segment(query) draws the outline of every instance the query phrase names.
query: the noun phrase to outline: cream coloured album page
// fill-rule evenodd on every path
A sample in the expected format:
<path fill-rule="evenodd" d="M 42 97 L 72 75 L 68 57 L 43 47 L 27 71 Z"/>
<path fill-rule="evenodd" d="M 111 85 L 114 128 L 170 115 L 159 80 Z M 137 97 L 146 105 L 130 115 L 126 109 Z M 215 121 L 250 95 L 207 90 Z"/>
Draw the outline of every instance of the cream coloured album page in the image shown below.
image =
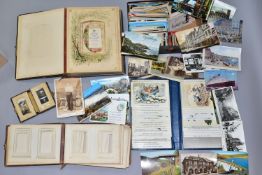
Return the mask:
<path fill-rule="evenodd" d="M 57 124 L 47 124 L 43 125 L 11 125 L 8 127 L 6 149 L 6 166 L 19 165 L 30 165 L 51 164 L 60 164 L 60 157 L 61 135 L 61 126 L 63 125 Z"/>
<path fill-rule="evenodd" d="M 19 16 L 18 21 L 17 51 L 16 74 L 16 79 L 20 79 L 43 76 L 47 76 L 54 75 L 63 74 L 64 68 L 64 9 L 57 9 L 44 12 L 35 13 L 23 15 Z"/>

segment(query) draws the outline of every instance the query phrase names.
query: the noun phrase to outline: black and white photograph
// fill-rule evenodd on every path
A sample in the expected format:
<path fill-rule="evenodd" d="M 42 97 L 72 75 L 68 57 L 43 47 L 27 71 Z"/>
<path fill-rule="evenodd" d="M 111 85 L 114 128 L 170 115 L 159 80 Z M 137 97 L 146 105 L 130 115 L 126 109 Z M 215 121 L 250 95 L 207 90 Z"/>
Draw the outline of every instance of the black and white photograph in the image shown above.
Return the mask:
<path fill-rule="evenodd" d="M 229 70 L 240 71 L 241 69 L 241 53 L 242 49 L 237 47 L 217 46 L 212 46 L 214 47 L 206 48 L 205 48 L 203 52 L 204 54 L 204 65 L 206 68 L 207 69 L 220 69 Z"/>
<path fill-rule="evenodd" d="M 128 61 L 128 76 L 131 77 L 137 78 L 140 77 L 147 76 L 149 73 L 150 66 L 151 62 L 150 60 L 134 57 L 129 56 L 127 57 Z"/>
<path fill-rule="evenodd" d="M 20 108 L 22 114 L 25 115 L 31 113 L 30 109 L 26 100 L 27 99 L 20 99 L 18 102 L 18 104 Z"/>
<path fill-rule="evenodd" d="M 205 70 L 203 63 L 203 53 L 191 53 L 187 54 L 183 54 L 183 60 L 186 73 L 195 73 L 204 72 L 204 68 Z"/>
<path fill-rule="evenodd" d="M 227 87 L 225 88 L 217 89 L 212 91 L 214 99 L 217 112 L 217 115 L 219 115 L 222 122 L 229 121 L 239 120 L 241 119 L 240 116 L 234 93 L 234 91 L 232 87 Z"/>
<path fill-rule="evenodd" d="M 30 93 L 26 91 L 24 92 L 19 94 L 11 98 L 12 104 L 13 102 L 14 109 L 18 117 L 20 122 L 24 122 L 24 121 L 29 119 L 37 115 L 37 114 L 31 101 L 29 94 Z"/>
<path fill-rule="evenodd" d="M 242 44 L 242 37 L 243 25 L 243 21 L 241 20 L 235 20 L 222 19 L 215 21 L 214 24 L 218 36 L 220 41 L 223 45 L 227 44 L 238 45 Z"/>
<path fill-rule="evenodd" d="M 230 151 L 246 151 L 245 137 L 244 132 L 243 125 L 242 121 L 231 121 L 229 122 L 223 122 L 223 126 L 224 138 L 225 139 L 224 142 L 225 143 L 223 146 L 225 150 Z"/>
<path fill-rule="evenodd" d="M 47 96 L 43 88 L 39 89 L 41 90 L 36 91 L 36 92 L 41 104 L 47 103 L 49 101 Z"/>

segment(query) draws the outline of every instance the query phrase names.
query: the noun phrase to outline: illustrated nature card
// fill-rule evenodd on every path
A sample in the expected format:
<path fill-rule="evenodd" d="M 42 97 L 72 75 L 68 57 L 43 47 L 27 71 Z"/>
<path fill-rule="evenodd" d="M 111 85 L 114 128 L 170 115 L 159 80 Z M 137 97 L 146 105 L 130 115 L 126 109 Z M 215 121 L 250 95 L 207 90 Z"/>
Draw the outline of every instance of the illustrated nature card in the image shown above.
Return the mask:
<path fill-rule="evenodd" d="M 161 37 L 160 37 L 156 34 L 147 34 L 132 32 L 125 32 L 124 35 L 124 37 L 122 45 L 122 52 L 123 54 L 132 55 L 136 56 L 153 60 L 157 60 L 159 52 L 159 50 L 161 42 Z"/>
<path fill-rule="evenodd" d="M 120 9 L 117 7 L 93 7 L 89 8 L 68 8 L 67 11 L 67 56 L 67 73 L 108 73 L 123 72 L 123 63 L 121 55 L 121 38 Z"/>
<path fill-rule="evenodd" d="M 141 161 L 142 175 L 168 175 L 180 175 L 181 173 L 180 165 L 179 160 L 179 152 L 176 150 L 160 150 L 156 151 L 145 151 L 141 152 L 140 157 L 141 155 Z"/>

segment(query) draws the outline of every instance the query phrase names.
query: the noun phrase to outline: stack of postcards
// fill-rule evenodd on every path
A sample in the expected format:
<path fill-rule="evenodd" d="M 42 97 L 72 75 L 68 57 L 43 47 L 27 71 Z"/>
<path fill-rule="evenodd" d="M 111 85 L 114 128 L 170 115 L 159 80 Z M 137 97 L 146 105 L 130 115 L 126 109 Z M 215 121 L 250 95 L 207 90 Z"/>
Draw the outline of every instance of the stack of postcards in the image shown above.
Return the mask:
<path fill-rule="evenodd" d="M 237 74 L 241 69 L 241 53 L 243 20 L 235 19 L 236 8 L 219 0 L 202 0 L 196 1 L 175 0 L 173 1 L 137 1 L 128 3 L 128 31 L 123 33 L 122 54 L 127 55 L 129 77 L 135 79 L 131 83 L 132 127 L 132 149 L 149 149 L 158 151 L 146 151 L 141 153 L 141 164 L 144 175 L 165 174 L 248 174 L 248 166 L 244 132 L 241 119 L 233 90 L 238 90 L 237 79 Z M 171 106 L 175 103 L 180 109 Z M 174 98 L 175 90 L 179 95 Z M 163 151 L 158 149 L 169 149 L 169 151 Z M 180 118 L 175 116 L 181 114 Z"/>

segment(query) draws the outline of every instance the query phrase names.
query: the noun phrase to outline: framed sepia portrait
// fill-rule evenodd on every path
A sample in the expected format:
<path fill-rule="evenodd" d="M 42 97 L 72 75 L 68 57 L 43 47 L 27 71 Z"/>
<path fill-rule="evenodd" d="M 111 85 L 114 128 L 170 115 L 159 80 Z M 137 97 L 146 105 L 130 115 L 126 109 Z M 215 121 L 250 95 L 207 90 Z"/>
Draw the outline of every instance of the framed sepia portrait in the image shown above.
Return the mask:
<path fill-rule="evenodd" d="M 37 115 L 37 113 L 34 108 L 33 103 L 32 103 L 28 92 L 24 92 L 20 94 L 11 98 L 11 100 L 13 104 L 15 111 L 18 117 L 20 122 L 24 122 L 24 121 L 29 119 Z"/>
<path fill-rule="evenodd" d="M 51 92 L 49 88 L 47 83 L 42 83 L 38 85 L 32 88 L 31 87 L 31 92 L 35 100 L 37 107 L 38 105 L 39 112 L 42 112 L 50 108 L 55 106 L 55 102 Z"/>

